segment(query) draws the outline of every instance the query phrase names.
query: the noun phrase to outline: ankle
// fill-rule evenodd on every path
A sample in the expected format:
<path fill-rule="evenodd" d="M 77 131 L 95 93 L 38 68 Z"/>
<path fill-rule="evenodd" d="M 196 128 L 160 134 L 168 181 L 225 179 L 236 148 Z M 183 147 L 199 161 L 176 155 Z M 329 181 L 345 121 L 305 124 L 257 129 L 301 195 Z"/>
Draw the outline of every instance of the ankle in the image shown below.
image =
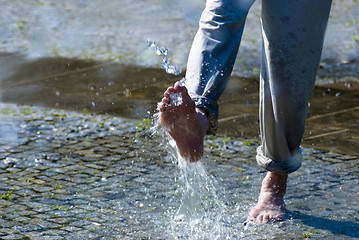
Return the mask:
<path fill-rule="evenodd" d="M 269 171 L 264 179 L 263 179 L 261 191 L 264 192 L 270 192 L 275 194 L 279 197 L 284 197 L 284 196 L 286 192 L 287 182 L 288 174 L 284 173 L 270 172 Z"/>
<path fill-rule="evenodd" d="M 201 123 L 202 129 L 201 133 L 202 131 L 203 136 L 205 136 L 209 126 L 208 113 L 206 109 L 204 108 L 198 108 L 196 107 L 195 109 L 198 115 L 200 121 Z"/>

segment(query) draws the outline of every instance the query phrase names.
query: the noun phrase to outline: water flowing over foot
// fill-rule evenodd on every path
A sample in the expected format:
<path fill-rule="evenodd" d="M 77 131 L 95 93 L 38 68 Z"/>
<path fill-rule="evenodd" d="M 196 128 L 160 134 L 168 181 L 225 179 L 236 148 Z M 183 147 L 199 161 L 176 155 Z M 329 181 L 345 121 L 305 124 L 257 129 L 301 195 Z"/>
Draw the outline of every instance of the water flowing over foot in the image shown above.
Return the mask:
<path fill-rule="evenodd" d="M 176 142 L 179 153 L 183 158 L 192 162 L 198 161 L 203 155 L 203 140 L 208 127 L 208 120 L 204 109 L 196 108 L 194 102 L 189 95 L 185 86 L 181 86 L 180 82 L 176 82 L 174 86 L 167 89 L 164 94 L 164 97 L 158 105 L 159 113 L 159 122 Z"/>
<path fill-rule="evenodd" d="M 279 173 L 268 172 L 262 183 L 262 185 L 258 201 L 256 206 L 250 211 L 249 216 L 245 223 L 252 221 L 258 223 L 265 223 L 276 222 L 284 220 L 285 210 L 284 196 L 286 191 L 287 174 Z"/>

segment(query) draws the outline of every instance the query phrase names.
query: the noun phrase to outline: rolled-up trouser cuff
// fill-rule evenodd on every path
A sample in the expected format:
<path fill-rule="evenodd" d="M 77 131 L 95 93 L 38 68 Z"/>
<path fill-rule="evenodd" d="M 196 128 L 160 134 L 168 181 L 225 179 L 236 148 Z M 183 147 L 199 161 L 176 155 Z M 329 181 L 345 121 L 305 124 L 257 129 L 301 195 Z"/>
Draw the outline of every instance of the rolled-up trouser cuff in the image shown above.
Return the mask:
<path fill-rule="evenodd" d="M 203 108 L 207 110 L 207 115 L 209 122 L 209 126 L 207 130 L 206 134 L 211 135 L 211 134 L 215 134 L 218 127 L 218 103 L 214 101 L 212 101 L 207 98 L 198 97 L 194 97 L 193 99 L 197 108 Z"/>
<path fill-rule="evenodd" d="M 301 148 L 299 148 L 298 152 L 294 154 L 289 158 L 283 161 L 277 162 L 265 156 L 264 155 L 263 150 L 263 146 L 259 146 L 257 149 L 257 153 L 256 158 L 258 164 L 262 167 L 269 171 L 273 172 L 290 173 L 291 173 L 297 170 L 301 167 L 302 161 L 302 157 Z"/>

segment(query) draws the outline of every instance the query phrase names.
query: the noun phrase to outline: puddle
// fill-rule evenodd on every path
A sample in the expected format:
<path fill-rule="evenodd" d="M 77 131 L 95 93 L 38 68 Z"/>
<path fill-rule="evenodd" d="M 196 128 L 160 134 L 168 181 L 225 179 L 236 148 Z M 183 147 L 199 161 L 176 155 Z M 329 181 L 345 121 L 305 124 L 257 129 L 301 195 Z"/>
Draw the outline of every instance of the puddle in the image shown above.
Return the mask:
<path fill-rule="evenodd" d="M 0 57 L 1 66 L 9 71 L 1 70 L 7 74 L 0 83 L 0 98 L 2 102 L 41 106 L 60 109 L 74 110 L 86 113 L 106 114 L 134 119 L 148 118 L 155 112 L 157 103 L 162 97 L 162 93 L 168 86 L 181 79 L 184 75 L 174 76 L 161 69 L 151 68 L 143 68 L 133 65 L 124 65 L 112 62 L 103 62 L 62 58 L 29 59 L 21 55 L 8 54 Z M 303 143 L 304 146 L 358 156 L 359 152 L 357 145 L 359 141 L 359 94 L 357 82 L 346 82 L 316 87 L 310 102 L 306 131 Z M 258 80 L 232 77 L 226 90 L 220 101 L 220 123 L 218 133 L 230 137 L 258 141 L 259 132 L 258 119 Z"/>

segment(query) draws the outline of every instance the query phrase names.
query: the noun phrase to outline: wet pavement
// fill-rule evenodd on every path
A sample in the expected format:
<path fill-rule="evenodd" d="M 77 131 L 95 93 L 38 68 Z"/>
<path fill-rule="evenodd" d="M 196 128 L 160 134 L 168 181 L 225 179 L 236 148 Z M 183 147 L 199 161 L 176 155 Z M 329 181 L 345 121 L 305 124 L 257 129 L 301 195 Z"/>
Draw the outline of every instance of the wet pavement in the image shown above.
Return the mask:
<path fill-rule="evenodd" d="M 29 59 L 20 54 L 8 54 L 0 57 L 0 62 L 8 76 L 3 78 L 0 84 L 0 100 L 5 102 L 32 105 L 113 115 L 127 118 L 136 119 L 148 118 L 155 112 L 157 103 L 161 98 L 163 91 L 182 77 L 168 74 L 162 69 L 150 68 L 143 68 L 133 65 L 127 65 L 111 62 L 100 62 L 92 60 L 80 60 L 64 58 L 57 58 Z M 359 84 L 355 82 L 347 82 L 316 87 L 311 100 L 307 120 L 306 132 L 304 137 L 303 146 L 346 154 L 359 155 L 358 143 L 359 139 Z M 258 112 L 258 80 L 232 77 L 226 90 L 220 101 L 220 119 L 219 134 L 240 139 L 259 139 Z"/>
<path fill-rule="evenodd" d="M 36 58 L 51 57 L 66 57 L 86 59 L 109 60 L 126 64 L 130 63 L 147 67 L 158 67 L 159 63 L 151 52 L 146 50 L 146 40 L 150 39 L 169 49 L 169 56 L 175 64 L 185 67 L 190 47 L 194 36 L 198 28 L 198 22 L 205 4 L 205 0 L 138 0 L 102 1 L 76 0 L 46 1 L 32 0 L 24 1 L 2 0 L 0 6 L 0 52 L 23 52 Z M 318 80 L 325 82 L 355 80 L 359 72 L 359 18 L 359 3 L 355 0 L 333 1 L 321 62 L 323 78 Z M 258 77 L 261 53 L 260 0 L 257 0 L 248 14 L 240 49 L 240 53 L 235 63 L 234 74 L 241 77 Z"/>
<path fill-rule="evenodd" d="M 353 203 L 359 198 L 358 115 L 358 92 L 356 84 L 317 87 L 311 101 L 307 122 L 307 130 L 304 141 L 304 167 L 291 175 L 288 187 L 286 221 L 278 224 L 262 225 L 251 224 L 243 225 L 249 211 L 256 201 L 264 172 L 256 165 L 254 157 L 258 141 L 258 80 L 233 78 L 221 100 L 220 130 L 216 136 L 208 136 L 206 140 L 205 158 L 199 163 L 187 165 L 173 155 L 173 151 L 161 133 L 154 134 L 151 122 L 148 118 L 152 116 L 165 88 L 179 78 L 166 74 L 163 70 L 124 65 L 111 62 L 85 61 L 63 58 L 49 58 L 26 61 L 21 55 L 8 54 L 1 57 L 2 66 L 13 66 L 1 83 L 0 126 L 0 239 L 307 239 L 359 239 L 358 205 Z"/>
<path fill-rule="evenodd" d="M 266 225 L 256 224 L 242 225 L 250 209 L 254 206 L 265 172 L 257 166 L 254 157 L 259 141 L 258 112 L 258 80 L 261 42 L 259 22 L 260 1 L 257 1 L 249 13 L 240 49 L 231 81 L 220 101 L 220 124 L 217 136 L 206 136 L 204 160 L 195 164 L 187 164 L 177 157 L 167 139 L 151 120 L 163 91 L 184 75 L 173 76 L 160 69 L 161 58 L 145 45 L 148 38 L 168 48 L 168 60 L 184 69 L 190 45 L 196 30 L 204 1 L 143 0 L 99 1 L 19 1 L 1 0 L 0 8 L 0 239 L 252 239 L 359 239 L 359 147 L 359 80 L 358 1 L 344 0 L 333 4 L 315 89 L 310 103 L 303 145 L 304 162 L 302 168 L 290 175 L 286 198 L 287 209 L 285 222 Z"/>
<path fill-rule="evenodd" d="M 348 239 L 359 238 L 359 208 L 355 202 L 359 195 L 359 157 L 304 148 L 304 167 L 291 175 L 286 198 L 288 220 L 278 224 L 261 225 L 251 224 L 247 226 L 242 225 L 249 210 L 255 203 L 262 179 L 265 173 L 257 167 L 254 157 L 256 143 L 252 141 L 241 141 L 223 136 L 209 137 L 206 142 L 206 158 L 200 163 L 184 167 L 168 152 L 169 148 L 160 134 L 153 135 L 150 122 L 125 119 L 107 115 L 83 113 L 55 109 L 1 104 L 0 147 L 0 239 L 304 239 L 309 236 L 313 239 Z"/>

